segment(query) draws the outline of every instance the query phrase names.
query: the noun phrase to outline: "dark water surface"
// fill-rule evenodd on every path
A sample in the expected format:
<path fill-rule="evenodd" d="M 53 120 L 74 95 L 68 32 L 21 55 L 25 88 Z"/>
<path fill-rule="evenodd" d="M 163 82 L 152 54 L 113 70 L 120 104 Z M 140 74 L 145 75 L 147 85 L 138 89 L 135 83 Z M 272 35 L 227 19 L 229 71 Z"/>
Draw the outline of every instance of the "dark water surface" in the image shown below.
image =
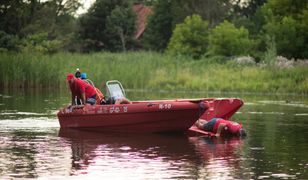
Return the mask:
<path fill-rule="evenodd" d="M 184 98 L 211 97 L 241 97 L 246 103 L 232 119 L 243 124 L 249 135 L 244 139 L 235 138 L 231 139 L 210 138 L 202 137 L 189 137 L 185 135 L 135 134 L 101 133 L 73 130 L 60 130 L 56 114 L 58 109 L 69 102 L 69 95 L 50 92 L 46 93 L 0 92 L 0 179 L 23 178 L 66 179 L 109 179 L 113 178 L 118 179 L 308 179 L 308 97 L 289 95 L 255 95 L 188 93 L 128 92 L 130 99 L 138 100 L 151 99 Z"/>

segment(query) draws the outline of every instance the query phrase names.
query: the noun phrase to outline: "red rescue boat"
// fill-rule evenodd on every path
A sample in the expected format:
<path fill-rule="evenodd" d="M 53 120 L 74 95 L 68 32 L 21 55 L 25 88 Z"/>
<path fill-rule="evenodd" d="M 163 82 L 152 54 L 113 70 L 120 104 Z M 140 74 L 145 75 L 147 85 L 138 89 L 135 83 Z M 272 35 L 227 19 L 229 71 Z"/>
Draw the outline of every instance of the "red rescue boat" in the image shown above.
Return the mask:
<path fill-rule="evenodd" d="M 73 108 L 69 107 L 64 108 L 59 111 L 58 116 L 61 128 L 82 128 L 84 129 L 89 128 L 98 130 L 109 131 L 141 132 L 167 132 L 184 131 L 190 128 L 196 121 L 204 111 L 202 111 L 201 104 L 195 101 L 179 101 L 176 100 L 172 101 L 155 101 L 133 102 L 131 104 L 109 105 L 94 105 L 78 106 Z"/>
<path fill-rule="evenodd" d="M 183 132 L 188 130 L 200 118 L 208 120 L 214 117 L 218 117 L 228 119 L 244 104 L 240 99 L 231 98 L 225 99 L 217 99 L 203 98 L 201 99 L 190 99 L 168 100 L 142 101 L 134 101 L 129 104 L 117 104 L 101 105 L 69 106 L 62 109 L 57 114 L 61 128 L 69 128 L 90 129 L 96 131 L 110 131 L 133 132 L 147 132 L 151 133 L 156 132 Z M 125 97 L 125 92 L 119 81 L 109 81 L 106 83 L 107 91 L 107 95 L 112 98 L 116 97 Z"/>

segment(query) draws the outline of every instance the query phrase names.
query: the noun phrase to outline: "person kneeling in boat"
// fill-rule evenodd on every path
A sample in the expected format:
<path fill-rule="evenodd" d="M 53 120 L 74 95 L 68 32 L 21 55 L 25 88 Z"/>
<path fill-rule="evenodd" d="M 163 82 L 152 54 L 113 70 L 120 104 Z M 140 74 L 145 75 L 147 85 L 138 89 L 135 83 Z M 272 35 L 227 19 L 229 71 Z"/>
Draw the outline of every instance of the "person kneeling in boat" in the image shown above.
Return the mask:
<path fill-rule="evenodd" d="M 95 86 L 93 82 L 89 79 L 87 78 L 87 74 L 85 73 L 81 73 L 81 79 L 86 83 L 90 85 L 95 89 L 96 93 L 96 104 L 106 104 L 106 102 L 104 98 L 104 94 L 96 87 Z"/>
<path fill-rule="evenodd" d="M 89 84 L 93 87 L 95 87 L 93 82 L 89 79 L 87 78 L 87 74 L 85 73 L 81 73 L 81 79 L 88 84 Z"/>
<path fill-rule="evenodd" d="M 73 74 L 68 74 L 67 77 L 67 81 L 68 81 L 71 92 L 72 100 L 71 105 L 76 105 L 75 98 L 76 97 L 81 100 L 81 103 L 84 104 L 89 104 L 94 105 L 96 102 L 96 92 L 94 88 L 90 85 L 86 83 L 80 79 L 79 78 L 75 78 Z"/>
<path fill-rule="evenodd" d="M 246 136 L 246 132 L 242 127 L 242 125 L 236 122 L 231 121 L 222 119 L 223 118 L 214 118 L 210 120 L 209 121 L 201 119 L 200 119 L 195 123 L 198 128 L 205 131 L 209 132 L 214 133 L 217 137 L 222 135 L 227 136 Z"/>

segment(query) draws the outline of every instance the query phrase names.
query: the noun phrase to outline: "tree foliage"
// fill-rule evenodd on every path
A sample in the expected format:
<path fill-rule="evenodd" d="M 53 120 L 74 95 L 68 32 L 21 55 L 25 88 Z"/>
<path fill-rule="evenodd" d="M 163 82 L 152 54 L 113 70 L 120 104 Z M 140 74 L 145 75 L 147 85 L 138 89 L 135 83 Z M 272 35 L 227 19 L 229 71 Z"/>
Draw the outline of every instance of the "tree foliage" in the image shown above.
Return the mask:
<path fill-rule="evenodd" d="M 174 26 L 179 23 L 182 23 L 186 17 L 195 14 L 199 15 L 202 19 L 207 21 L 209 23 L 209 27 L 213 27 L 220 23 L 221 22 L 227 17 L 230 12 L 232 7 L 231 4 L 230 0 L 188 0 L 190 1 L 184 0 L 173 0 L 172 3 L 172 13 L 174 17 L 173 23 L 173 27 Z"/>
<path fill-rule="evenodd" d="M 308 38 L 307 34 L 308 30 L 308 1 L 304 0 L 299 0 L 295 1 L 289 0 L 270 0 L 263 6 L 262 11 L 266 20 L 266 24 L 264 26 L 265 33 L 274 38 L 276 43 L 277 49 L 277 53 L 286 57 L 291 58 L 303 58 L 308 57 L 308 51 L 307 53 L 308 45 Z"/>
<path fill-rule="evenodd" d="M 224 21 L 224 22 L 220 24 L 213 29 L 211 31 L 209 38 L 209 50 L 211 54 L 215 54 L 227 56 L 245 55 L 249 55 L 251 52 L 254 46 L 254 41 L 249 38 L 249 34 L 248 30 L 243 27 L 239 28 L 237 28 L 231 23 L 227 21 Z"/>
<path fill-rule="evenodd" d="M 168 51 L 173 54 L 178 54 L 191 56 L 194 58 L 198 58 L 203 54 L 205 53 L 208 45 L 208 22 L 202 20 L 202 18 L 198 15 L 191 15 L 193 16 L 188 16 L 182 24 L 178 24 L 175 29 L 173 33 L 172 37 L 168 46 Z"/>
<path fill-rule="evenodd" d="M 85 43 L 85 47 L 82 47 L 87 51 L 98 51 L 104 49 L 112 51 L 120 49 L 113 46 L 117 44 L 122 44 L 123 48 L 123 38 L 118 38 L 119 30 L 119 26 L 123 31 L 123 37 L 128 38 L 127 36 L 131 34 L 132 27 L 135 23 L 135 14 L 134 16 L 131 9 L 131 5 L 128 1 L 122 0 L 97 0 L 91 7 L 88 12 L 79 19 L 79 36 Z M 112 29 L 111 26 L 117 29 Z M 114 20 L 116 22 L 110 22 Z M 117 40 L 111 38 L 117 38 Z"/>
<path fill-rule="evenodd" d="M 261 8 L 264 3 L 268 0 L 251 0 L 245 1 L 239 0 L 235 0 L 233 6 L 232 11 L 229 15 L 228 19 L 237 27 L 241 27 L 242 26 L 248 29 L 251 35 L 257 38 L 259 37 L 257 37 L 260 33 L 264 24 L 265 24 L 265 20 L 263 15 L 261 11 Z"/>
<path fill-rule="evenodd" d="M 148 25 L 146 31 L 144 35 L 144 42 L 145 46 L 149 49 L 163 51 L 167 46 L 172 35 L 172 33 L 177 24 L 183 23 L 184 19 L 188 16 L 193 16 L 191 15 L 198 14 L 203 19 L 209 22 L 209 26 L 213 27 L 218 24 L 226 18 L 231 8 L 231 4 L 229 0 L 189 0 L 191 1 L 183 0 L 157 0 L 153 8 L 153 13 L 148 19 Z"/>
<path fill-rule="evenodd" d="M 54 49 L 64 49 L 72 37 L 75 29 L 75 19 L 74 15 L 80 4 L 78 0 L 48 0 L 44 1 L 34 0 L 11 0 L 9 1 L 0 1 L 0 30 L 6 34 L 6 38 L 14 38 L 9 42 L 14 42 L 15 44 L 13 49 L 22 51 L 25 49 L 30 49 L 34 50 L 41 49 L 37 43 L 26 42 L 33 37 L 37 37 L 50 45 L 46 46 L 51 48 L 43 52 L 55 52 Z M 10 50 L 12 47 L 8 47 L 6 43 L 1 43 L 0 47 Z M 50 46 L 52 44 L 59 47 L 55 48 Z"/>
<path fill-rule="evenodd" d="M 127 50 L 127 46 L 132 46 L 133 39 L 136 28 L 135 21 L 136 23 L 136 15 L 132 10 L 131 6 L 125 7 L 116 6 L 115 9 L 112 10 L 111 14 L 107 18 L 106 29 L 106 33 L 109 37 L 108 41 L 109 49 L 114 51 L 118 51 L 120 50 L 125 51 Z"/>
<path fill-rule="evenodd" d="M 143 43 L 145 47 L 146 48 L 151 50 L 162 51 L 166 48 L 172 33 L 172 25 L 173 17 L 171 11 L 171 5 L 172 5 L 170 0 L 157 0 L 153 8 L 153 12 L 148 18 L 148 24 L 143 36 Z"/>
<path fill-rule="evenodd" d="M 254 55 L 260 58 L 272 49 L 273 54 L 281 55 L 290 58 L 308 58 L 308 0 L 302 0 L 192 0 L 96 0 L 88 12 L 82 15 L 77 15 L 76 11 L 81 5 L 80 0 L 1 0 L 0 5 L 0 51 L 37 51 L 45 53 L 53 53 L 59 51 L 81 51 L 85 52 L 106 50 L 111 51 L 123 51 L 135 49 L 136 45 L 140 48 L 158 51 L 163 51 L 192 56 L 196 59 L 204 54 L 230 56 L 246 54 Z M 152 12 L 147 19 L 145 31 L 140 41 L 133 38 L 136 31 L 136 14 L 132 11 L 133 3 L 139 3 L 150 6 Z M 204 29 L 203 33 L 200 29 Z"/>
<path fill-rule="evenodd" d="M 3 51 L 14 51 L 18 49 L 18 44 L 19 40 L 17 36 L 8 34 L 6 32 L 2 31 L 0 31 L 0 52 Z"/>
<path fill-rule="evenodd" d="M 254 16 L 254 15 L 259 8 L 260 7 L 265 3 L 268 1 L 266 0 L 250 0 L 246 1 L 240 0 L 233 0 L 233 11 L 234 15 L 236 15 L 250 17 Z"/>
<path fill-rule="evenodd" d="M 49 40 L 48 38 L 48 34 L 46 33 L 35 33 L 37 34 L 30 35 L 23 39 L 22 40 L 21 45 L 22 43 L 22 47 L 21 51 L 28 53 L 34 52 L 47 53 L 49 53 L 48 54 L 57 52 L 59 48 L 61 48 L 62 43 L 61 41 L 56 39 L 52 40 Z"/>
<path fill-rule="evenodd" d="M 0 1 L 0 30 L 1 30 L 9 34 L 14 34 L 14 35 L 18 34 L 23 27 L 28 23 L 30 14 L 30 10 L 29 5 L 22 0 L 13 0 L 9 1 L 5 0 L 4 1 Z"/>

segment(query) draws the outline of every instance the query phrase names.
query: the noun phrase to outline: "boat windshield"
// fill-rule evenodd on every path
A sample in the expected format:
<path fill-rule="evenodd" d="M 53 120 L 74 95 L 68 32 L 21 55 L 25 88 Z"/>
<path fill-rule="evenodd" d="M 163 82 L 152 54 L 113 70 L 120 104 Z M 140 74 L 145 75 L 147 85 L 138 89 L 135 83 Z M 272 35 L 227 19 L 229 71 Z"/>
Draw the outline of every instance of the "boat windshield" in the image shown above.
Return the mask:
<path fill-rule="evenodd" d="M 115 81 L 116 80 L 112 81 L 108 81 L 106 84 L 107 92 L 110 98 L 111 97 L 116 98 L 116 99 L 120 98 L 124 98 L 125 96 L 125 92 L 123 88 L 123 87 L 119 81 Z"/>

